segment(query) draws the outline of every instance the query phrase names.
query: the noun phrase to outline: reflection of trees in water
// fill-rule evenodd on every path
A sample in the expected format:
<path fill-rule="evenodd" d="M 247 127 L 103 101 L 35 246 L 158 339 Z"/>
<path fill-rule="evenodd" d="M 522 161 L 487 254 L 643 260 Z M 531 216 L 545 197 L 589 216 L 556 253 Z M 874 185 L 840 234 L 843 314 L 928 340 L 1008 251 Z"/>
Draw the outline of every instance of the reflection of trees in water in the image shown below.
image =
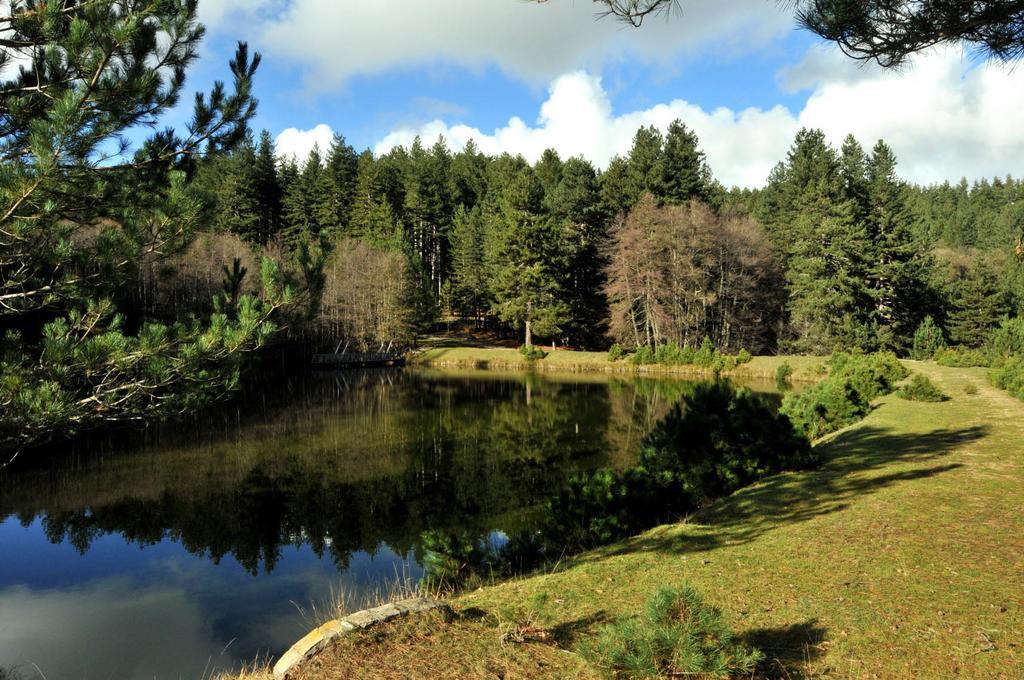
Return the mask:
<path fill-rule="evenodd" d="M 272 473 L 257 466 L 237 485 L 170 490 L 153 502 L 130 498 L 100 507 L 47 514 L 44 518 L 45 533 L 52 542 L 67 540 L 83 553 L 97 537 L 110 533 L 120 534 L 127 540 L 144 546 L 170 537 L 194 554 L 206 556 L 215 562 L 230 554 L 253 573 L 274 568 L 283 546 L 309 544 L 318 555 L 329 553 L 340 569 L 345 567 L 353 550 L 375 551 L 382 541 L 400 555 L 415 547 L 420 532 L 434 526 L 471 526 L 481 531 L 489 518 L 537 501 L 551 490 L 546 481 L 561 478 L 563 461 L 504 461 L 492 467 L 474 469 L 455 464 L 449 472 L 428 475 L 414 469 L 405 475 L 357 483 L 339 483 L 313 475 L 294 458 L 291 465 L 277 466 Z M 440 463 L 449 462 L 446 454 Z"/>
<path fill-rule="evenodd" d="M 609 461 L 610 466 L 617 469 L 623 469 L 635 463 L 639 444 L 642 439 L 667 412 L 687 394 L 692 393 L 694 382 L 644 378 L 627 379 L 611 379 L 608 389 L 611 413 L 608 421 Z"/>
<path fill-rule="evenodd" d="M 460 589 L 489 576 L 506 576 L 543 565 L 559 558 L 635 534 L 655 525 L 684 516 L 763 477 L 786 470 L 806 469 L 820 462 L 805 436 L 796 431 L 789 419 L 779 413 L 779 399 L 736 388 L 727 381 L 708 383 L 677 383 L 668 388 L 653 382 L 611 386 L 613 413 L 617 406 L 620 416 L 608 420 L 629 438 L 638 423 L 655 422 L 641 430 L 638 445 L 640 455 L 618 469 L 605 467 L 569 477 L 546 502 L 532 523 L 500 545 L 491 542 L 486 531 L 474 533 L 462 526 L 427 531 L 422 535 L 424 578 L 430 587 Z"/>
<path fill-rule="evenodd" d="M 38 515 L 51 542 L 67 541 L 83 552 L 100 536 L 119 533 L 128 541 L 146 546 L 171 537 L 193 553 L 217 561 L 230 554 L 251 572 L 273 569 L 285 545 L 310 545 L 318 555 L 328 554 L 343 569 L 354 551 L 375 551 L 383 542 L 400 555 L 419 548 L 419 536 L 426 530 L 461 529 L 483 535 L 495 529 L 512 534 L 527 525 L 530 512 L 574 472 L 604 466 L 625 467 L 634 463 L 639 442 L 656 421 L 691 388 L 689 383 L 666 380 L 551 379 L 525 374 L 499 379 L 404 371 L 331 374 L 299 385 L 284 395 L 291 402 L 287 408 L 251 411 L 213 436 L 207 428 L 196 434 L 161 434 L 160 441 L 134 453 L 58 461 L 50 468 L 27 469 L 0 475 L 0 517 L 15 513 L 26 525 Z"/>
<path fill-rule="evenodd" d="M 83 552 L 100 536 L 113 533 L 144 546 L 171 537 L 193 553 L 217 561 L 230 554 L 251 571 L 274 568 L 284 545 L 309 544 L 317 554 L 329 554 L 342 569 L 356 550 L 375 551 L 382 542 L 400 554 L 417 549 L 420 533 L 433 528 L 460 527 L 476 531 L 517 531 L 531 508 L 547 496 L 573 471 L 605 464 L 612 413 L 606 384 L 562 382 L 524 376 L 514 380 L 476 380 L 398 373 L 389 375 L 353 374 L 318 382 L 317 389 L 303 392 L 297 405 L 249 423 L 243 420 L 234 432 L 189 445 L 168 440 L 137 453 L 59 464 L 49 469 L 24 470 L 0 477 L 0 516 L 16 513 L 26 524 L 38 515 L 51 542 L 67 541 Z"/>

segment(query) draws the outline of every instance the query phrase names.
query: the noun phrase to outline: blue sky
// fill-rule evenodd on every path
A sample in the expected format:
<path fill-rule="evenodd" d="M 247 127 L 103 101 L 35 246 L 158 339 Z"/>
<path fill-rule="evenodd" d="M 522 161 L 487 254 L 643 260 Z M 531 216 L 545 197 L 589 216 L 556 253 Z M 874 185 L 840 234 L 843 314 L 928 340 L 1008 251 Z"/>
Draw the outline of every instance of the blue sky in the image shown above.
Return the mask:
<path fill-rule="evenodd" d="M 902 74 L 859 66 L 794 26 L 792 17 L 773 0 L 687 0 L 682 14 L 635 29 L 594 17 L 590 0 L 552 0 L 543 4 L 512 0 L 396 0 L 370 3 L 362 0 L 200 0 L 200 12 L 210 31 L 191 84 L 198 87 L 224 75 L 235 41 L 246 40 L 265 57 L 256 81 L 261 110 L 253 127 L 271 130 L 281 154 L 303 157 L 313 143 L 325 144 L 333 132 L 343 133 L 353 146 L 383 151 L 397 144 L 408 144 L 417 133 L 432 140 L 442 133 L 454 149 L 472 137 L 486 152 L 513 151 L 533 160 L 548 145 L 567 155 L 583 154 L 602 167 L 614 153 L 624 153 L 638 124 L 665 126 L 676 116 L 698 131 L 714 172 L 727 184 L 759 186 L 802 126 L 822 127 L 835 144 L 852 132 L 868 147 L 881 136 L 896 149 L 906 177 L 923 182 L 1024 173 L 1024 133 L 1012 114 L 1024 110 L 1024 76 L 1004 67 L 977 63 L 952 49 L 923 55 Z"/>

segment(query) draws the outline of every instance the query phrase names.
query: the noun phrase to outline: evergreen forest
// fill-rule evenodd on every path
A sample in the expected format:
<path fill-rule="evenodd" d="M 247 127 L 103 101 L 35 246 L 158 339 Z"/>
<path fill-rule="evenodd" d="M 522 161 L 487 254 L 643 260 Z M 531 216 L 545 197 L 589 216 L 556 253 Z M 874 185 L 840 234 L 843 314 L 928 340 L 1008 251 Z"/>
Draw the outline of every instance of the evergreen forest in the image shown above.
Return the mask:
<path fill-rule="evenodd" d="M 316 295 L 315 309 L 292 329 L 314 345 L 342 338 L 363 349 L 390 343 L 413 344 L 417 334 L 454 320 L 530 342 L 584 349 L 656 347 L 669 342 L 698 347 L 706 336 L 721 350 L 826 354 L 837 349 L 912 351 L 915 332 L 926 322 L 947 344 L 979 348 L 1004 318 L 1018 316 L 1024 302 L 1020 241 L 1024 215 L 1024 181 L 1005 176 L 919 187 L 901 180 L 895 152 L 881 139 L 868 146 L 851 136 L 835 149 L 820 130 L 802 130 L 761 189 L 727 189 L 715 180 L 696 134 L 678 120 L 663 134 L 653 127 L 639 128 L 630 151 L 600 170 L 583 157 L 563 158 L 550 149 L 533 165 L 517 155 L 486 156 L 472 144 L 453 152 L 442 138 L 377 155 L 354 150 L 339 134 L 328 149 L 315 149 L 304 162 L 275 158 L 270 133 L 246 139 L 236 151 L 201 166 L 196 177 L 214 215 L 204 250 L 181 256 L 180 271 L 201 267 L 194 260 L 216 261 L 208 252 L 250 260 L 260 253 L 274 253 Z M 212 286 L 197 285 L 198 272 L 179 280 L 181 304 L 196 304 L 215 293 L 217 275 L 206 274 Z"/>

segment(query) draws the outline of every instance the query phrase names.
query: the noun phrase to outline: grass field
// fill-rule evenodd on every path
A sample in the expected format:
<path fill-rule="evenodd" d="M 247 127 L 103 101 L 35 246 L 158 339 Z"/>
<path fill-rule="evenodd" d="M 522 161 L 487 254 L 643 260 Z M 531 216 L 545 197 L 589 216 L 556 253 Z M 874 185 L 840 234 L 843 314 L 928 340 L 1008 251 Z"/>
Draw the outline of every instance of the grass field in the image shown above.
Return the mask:
<path fill-rule="evenodd" d="M 684 523 L 665 526 L 564 563 L 551 573 L 518 579 L 454 598 L 455 617 L 409 619 L 346 638 L 307 666 L 303 678 L 413 677 L 418 678 L 585 678 L 601 676 L 576 653 L 579 642 L 609 618 L 636 613 L 659 584 L 689 581 L 725 612 L 736 632 L 768 655 L 767 676 L 785 678 L 1022 678 L 1024 670 L 1024 405 L 989 385 L 983 370 L 947 368 L 911 363 L 952 397 L 944 403 L 918 403 L 885 396 L 866 419 L 832 437 L 823 447 L 827 461 L 820 470 L 776 476 L 714 504 Z"/>
<path fill-rule="evenodd" d="M 533 362 L 528 362 L 517 349 L 496 347 L 427 345 L 411 356 L 414 364 L 451 368 L 526 369 L 541 371 L 573 371 L 580 372 L 593 371 L 623 373 L 660 374 L 687 376 L 713 376 L 713 370 L 694 366 L 653 364 L 638 366 L 626 360 L 609 361 L 607 353 L 570 350 L 545 350 L 548 356 Z M 815 382 L 821 378 L 819 370 L 826 358 L 809 356 L 757 356 L 750 362 L 722 374 L 742 378 L 774 380 L 778 366 L 788 362 L 793 369 L 791 380 L 798 382 Z"/>

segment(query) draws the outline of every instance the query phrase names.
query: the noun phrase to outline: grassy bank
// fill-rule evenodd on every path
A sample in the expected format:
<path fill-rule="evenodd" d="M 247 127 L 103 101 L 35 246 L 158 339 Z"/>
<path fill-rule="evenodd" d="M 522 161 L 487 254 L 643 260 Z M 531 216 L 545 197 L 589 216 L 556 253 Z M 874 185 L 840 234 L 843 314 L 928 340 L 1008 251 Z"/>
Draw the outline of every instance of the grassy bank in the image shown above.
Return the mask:
<path fill-rule="evenodd" d="M 716 503 L 684 523 L 662 527 L 564 563 L 552 573 L 512 581 L 463 595 L 452 602 L 458 615 L 448 622 L 435 618 L 403 621 L 347 638 L 309 666 L 304 678 L 383 677 L 398 668 L 404 677 L 595 677 L 601 674 L 575 652 L 603 621 L 637 612 L 659 584 L 689 581 L 724 611 L 741 638 L 766 652 L 773 677 L 925 677 L 1017 678 L 1024 675 L 1024 435 L 1024 405 L 989 385 L 983 370 L 914 365 L 952 398 L 942 403 L 910 402 L 891 395 L 882 399 L 866 419 L 832 437 L 823 447 L 827 462 L 820 470 L 776 476 Z"/>
<path fill-rule="evenodd" d="M 528 361 L 517 349 L 467 346 L 427 346 L 411 355 L 410 363 L 443 368 L 464 368 L 549 371 L 554 372 L 597 372 L 708 377 L 715 375 L 713 369 L 690 365 L 670 365 L 656 364 L 636 365 L 627 359 L 609 360 L 608 353 L 570 350 L 544 350 L 548 353 L 542 360 Z M 821 377 L 819 370 L 827 358 L 803 356 L 759 356 L 729 371 L 723 371 L 721 375 L 745 379 L 774 380 L 779 366 L 787 362 L 793 370 L 790 380 L 796 382 L 817 382 Z"/>

